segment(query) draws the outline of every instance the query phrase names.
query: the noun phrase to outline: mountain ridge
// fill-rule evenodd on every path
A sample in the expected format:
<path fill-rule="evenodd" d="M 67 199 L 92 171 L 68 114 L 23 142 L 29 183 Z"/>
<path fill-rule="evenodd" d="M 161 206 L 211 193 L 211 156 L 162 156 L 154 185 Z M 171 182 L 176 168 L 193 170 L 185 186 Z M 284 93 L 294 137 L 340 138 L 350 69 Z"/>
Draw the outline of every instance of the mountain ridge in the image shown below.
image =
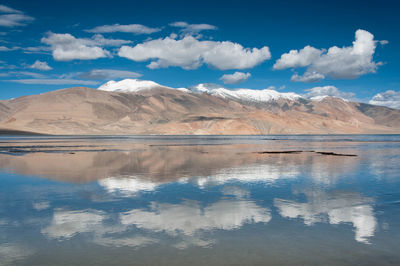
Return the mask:
<path fill-rule="evenodd" d="M 347 101 L 339 98 L 327 97 L 314 101 L 294 94 L 289 97 L 268 97 L 275 93 L 268 89 L 260 92 L 264 98 L 247 99 L 230 95 L 224 97 L 207 92 L 196 92 L 191 89 L 182 88 L 176 89 L 154 83 L 146 83 L 152 86 L 139 89 L 122 87 L 118 90 L 109 89 L 107 90 L 78 87 L 53 91 L 38 95 L 25 96 L 14 99 L 0 101 L 0 128 L 4 130 L 16 130 L 47 134 L 169 134 L 173 135 L 200 134 L 345 134 L 389 134 L 400 133 L 400 110 L 392 109 L 385 107 Z"/>

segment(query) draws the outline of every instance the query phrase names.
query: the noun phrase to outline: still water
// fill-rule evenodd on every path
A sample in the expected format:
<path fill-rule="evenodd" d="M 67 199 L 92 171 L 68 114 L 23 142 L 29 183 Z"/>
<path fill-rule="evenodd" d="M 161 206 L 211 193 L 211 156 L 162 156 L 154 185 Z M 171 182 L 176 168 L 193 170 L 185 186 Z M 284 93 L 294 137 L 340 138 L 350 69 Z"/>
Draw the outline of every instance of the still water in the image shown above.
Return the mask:
<path fill-rule="evenodd" d="M 352 265 L 400 265 L 400 135 L 278 136 L 189 136 L 183 137 L 169 136 L 37 137 L 0 136 L 0 265 L 252 265 L 291 265 L 295 264 Z"/>

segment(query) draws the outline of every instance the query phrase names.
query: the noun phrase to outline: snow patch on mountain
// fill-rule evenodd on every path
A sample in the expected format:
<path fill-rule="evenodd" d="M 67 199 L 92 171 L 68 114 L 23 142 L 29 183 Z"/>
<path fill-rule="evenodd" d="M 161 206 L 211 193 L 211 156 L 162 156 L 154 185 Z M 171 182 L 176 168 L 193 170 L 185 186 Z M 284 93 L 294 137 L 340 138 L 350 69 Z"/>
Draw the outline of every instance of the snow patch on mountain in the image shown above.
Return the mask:
<path fill-rule="evenodd" d="M 342 100 L 346 102 L 349 102 L 349 100 L 344 98 L 334 96 L 326 95 L 318 95 L 320 96 L 315 96 L 308 99 L 310 100 L 320 102 L 330 98 L 335 99 L 335 98 L 338 99 Z"/>
<path fill-rule="evenodd" d="M 278 99 L 295 100 L 303 97 L 293 92 L 285 93 L 281 93 L 271 88 L 266 89 L 262 90 L 244 89 L 229 90 L 223 87 L 219 87 L 218 85 L 214 84 L 199 84 L 191 89 L 192 91 L 197 92 L 207 93 L 211 95 L 227 99 L 254 102 L 268 102 L 278 100 Z"/>
<path fill-rule="evenodd" d="M 163 86 L 155 82 L 146 80 L 132 79 L 125 79 L 117 82 L 112 80 L 102 85 L 97 89 L 100 90 L 106 91 L 125 92 L 137 92 L 139 91 L 152 89 L 161 87 L 168 88 L 170 87 Z"/>

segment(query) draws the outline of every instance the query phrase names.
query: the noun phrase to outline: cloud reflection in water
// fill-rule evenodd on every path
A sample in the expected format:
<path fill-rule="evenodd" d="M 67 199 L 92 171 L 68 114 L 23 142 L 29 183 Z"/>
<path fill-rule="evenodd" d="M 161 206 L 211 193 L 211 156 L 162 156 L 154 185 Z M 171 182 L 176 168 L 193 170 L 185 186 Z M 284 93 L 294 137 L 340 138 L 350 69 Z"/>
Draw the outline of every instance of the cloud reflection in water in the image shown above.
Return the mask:
<path fill-rule="evenodd" d="M 374 201 L 370 198 L 364 197 L 355 192 L 337 192 L 329 193 L 320 190 L 306 192 L 308 202 L 303 203 L 289 200 L 279 199 L 274 199 L 274 204 L 282 217 L 293 218 L 299 218 L 303 219 L 306 225 L 312 225 L 318 222 L 327 222 L 331 224 L 352 223 L 355 229 L 355 240 L 359 242 L 369 244 L 369 238 L 374 236 L 374 233 L 377 227 L 377 221 L 374 215 L 372 206 L 370 204 Z"/>

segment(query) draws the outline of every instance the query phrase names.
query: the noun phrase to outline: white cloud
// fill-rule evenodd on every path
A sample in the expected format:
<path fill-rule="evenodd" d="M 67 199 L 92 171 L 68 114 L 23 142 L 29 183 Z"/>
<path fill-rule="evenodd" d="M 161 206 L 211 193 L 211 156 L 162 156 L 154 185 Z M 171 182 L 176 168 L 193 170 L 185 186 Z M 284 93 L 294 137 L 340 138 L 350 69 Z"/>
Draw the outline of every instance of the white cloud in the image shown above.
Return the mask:
<path fill-rule="evenodd" d="M 182 29 L 180 30 L 184 33 L 188 34 L 199 33 L 200 31 L 207 30 L 216 30 L 217 28 L 218 27 L 208 24 L 189 24 L 186 22 L 180 21 L 182 22 L 176 22 L 168 24 L 173 27 L 177 27 Z"/>
<path fill-rule="evenodd" d="M 42 54 L 50 54 L 51 50 L 52 51 L 51 47 L 45 46 L 37 46 L 35 47 L 21 47 L 24 53 L 31 54 L 37 53 Z"/>
<path fill-rule="evenodd" d="M 184 69 L 195 69 L 199 67 L 204 63 L 221 70 L 234 69 L 244 69 L 253 67 L 261 63 L 266 60 L 270 59 L 271 55 L 268 47 L 264 47 L 260 49 L 254 48 L 245 48 L 239 44 L 228 41 L 221 42 L 213 41 L 201 41 L 191 36 L 187 35 L 182 39 L 176 40 L 169 37 L 162 39 L 151 40 L 137 45 L 133 47 L 126 46 L 122 46 L 119 51 L 118 55 L 135 61 L 143 61 L 154 60 L 147 66 L 152 69 L 159 68 L 165 68 L 171 66 L 181 67 Z"/>
<path fill-rule="evenodd" d="M 131 43 L 131 41 L 118 39 L 108 39 L 99 34 L 94 35 L 92 38 L 76 38 L 70 34 L 58 34 L 50 32 L 47 37 L 41 39 L 42 43 L 49 44 L 52 51 L 53 59 L 60 61 L 69 61 L 77 59 L 80 60 L 88 60 L 102 58 L 111 56 L 110 52 L 101 47 L 108 46 L 118 46 Z"/>
<path fill-rule="evenodd" d="M 10 51 L 12 49 L 5 46 L 0 46 L 0 51 L 2 52 L 6 51 Z"/>
<path fill-rule="evenodd" d="M 36 60 L 33 64 L 29 66 L 29 68 L 45 71 L 52 70 L 52 67 L 49 66 L 47 62 L 43 62 L 39 60 Z"/>
<path fill-rule="evenodd" d="M 0 52 L 5 52 L 19 50 L 23 51 L 25 53 L 37 53 L 48 54 L 49 51 L 51 51 L 51 48 L 46 46 L 28 47 L 24 47 L 14 46 L 10 47 L 4 46 L 0 46 Z"/>
<path fill-rule="evenodd" d="M 381 93 L 376 94 L 369 102 L 370 104 L 384 106 L 392 108 L 400 109 L 400 91 L 398 91 L 388 90 L 388 91 Z"/>
<path fill-rule="evenodd" d="M 137 78 L 142 76 L 142 74 L 136 72 L 123 70 L 105 69 L 93 69 L 88 72 L 80 73 L 76 76 L 79 78 L 87 79 L 108 80 L 112 79 L 129 78 Z"/>
<path fill-rule="evenodd" d="M 291 81 L 300 82 L 315 82 L 320 81 L 320 80 L 325 78 L 325 76 L 319 73 L 313 72 L 306 72 L 303 76 L 299 76 L 297 73 L 293 75 L 292 74 Z"/>
<path fill-rule="evenodd" d="M 0 46 L 0 52 L 5 52 L 19 50 L 21 49 L 21 47 L 15 46 L 12 47 Z"/>
<path fill-rule="evenodd" d="M 383 63 L 373 61 L 373 55 L 374 55 L 377 42 L 372 34 L 367 31 L 359 29 L 355 34 L 355 40 L 352 46 L 340 48 L 336 46 L 331 47 L 327 51 L 323 49 L 317 49 L 310 46 L 307 46 L 300 50 L 292 50 L 288 53 L 283 54 L 280 59 L 277 60 L 274 66 L 274 69 L 281 69 L 292 68 L 307 67 L 306 71 L 303 77 L 301 77 L 296 74 L 292 77 L 292 81 L 315 81 L 318 74 L 322 77 L 327 76 L 337 79 L 353 79 L 365 74 L 376 72 L 377 67 Z"/>
<path fill-rule="evenodd" d="M 30 21 L 34 20 L 34 18 L 23 14 L 3 14 L 5 15 L 0 15 L 0 26 L 9 27 L 22 26 L 26 25 L 26 22 L 30 22 Z"/>
<path fill-rule="evenodd" d="M 305 93 L 304 97 L 312 99 L 313 98 L 319 98 L 327 96 L 335 97 L 340 98 L 347 100 L 352 98 L 356 95 L 355 94 L 351 92 L 344 92 L 340 91 L 337 87 L 333 86 L 325 86 L 321 87 L 316 87 L 309 89 L 305 90 L 309 93 Z"/>
<path fill-rule="evenodd" d="M 226 84 L 238 84 L 243 82 L 247 80 L 251 75 L 250 73 L 236 72 L 232 74 L 225 74 L 219 79 L 221 80 Z"/>
<path fill-rule="evenodd" d="M 14 9 L 10 7 L 4 5 L 0 5 L 0 13 L 22 13 L 21 11 Z"/>
<path fill-rule="evenodd" d="M 106 33 L 121 32 L 139 34 L 149 34 L 153 33 L 158 32 L 162 29 L 158 28 L 153 28 L 149 27 L 139 24 L 132 24 L 126 25 L 115 24 L 111 25 L 105 25 L 96 27 L 92 29 L 86 30 L 87 32 L 98 33 Z"/>
<path fill-rule="evenodd" d="M 110 39 L 104 38 L 104 36 L 100 34 L 96 34 L 91 38 L 93 39 L 87 39 L 85 40 L 89 43 L 87 44 L 102 46 L 113 46 L 117 47 L 122 45 L 132 43 L 132 41 L 119 39 Z"/>
<path fill-rule="evenodd" d="M 0 16 L 0 26 L 7 27 L 23 26 L 27 23 L 34 20 L 34 18 L 30 16 L 24 14 L 20 11 L 9 7 L 4 5 L 0 5 L 0 13 L 6 13 L 1 15 Z"/>
<path fill-rule="evenodd" d="M 28 79 L 8 80 L 3 80 L 5 81 L 18 83 L 25 84 L 34 84 L 53 85 L 96 85 L 99 83 L 95 81 L 82 80 L 68 79 L 44 79 L 38 78 L 40 79 Z"/>
<path fill-rule="evenodd" d="M 6 73 L 1 73 L 0 76 L 6 77 L 9 76 L 14 76 L 18 77 L 23 76 L 27 76 L 35 78 L 45 78 L 46 76 L 42 74 L 28 71 L 9 71 Z"/>
<path fill-rule="evenodd" d="M 369 238 L 373 236 L 377 226 L 377 222 L 372 208 L 369 203 L 372 202 L 372 199 L 364 197 L 357 193 L 353 192 L 337 192 L 329 194 L 323 191 L 310 191 L 305 193 L 309 202 L 303 203 L 289 200 L 277 199 L 274 200 L 274 204 L 282 217 L 293 218 L 303 218 L 305 225 L 312 225 L 318 222 L 328 222 L 331 224 L 352 223 L 355 228 L 355 240 L 362 243 L 369 243 Z"/>
<path fill-rule="evenodd" d="M 292 50 L 288 53 L 283 54 L 280 59 L 277 60 L 273 67 L 274 69 L 278 69 L 278 70 L 282 69 L 291 68 L 303 67 L 307 66 L 311 64 L 320 57 L 324 50 L 320 50 L 310 46 L 307 46 L 302 49 L 298 51 L 299 50 Z"/>
<path fill-rule="evenodd" d="M 69 61 L 77 59 L 82 60 L 88 60 L 102 58 L 106 57 L 110 57 L 110 53 L 106 50 L 100 47 L 101 45 L 96 44 L 96 42 L 90 39 L 76 38 L 70 34 L 58 34 L 50 32 L 47 37 L 41 39 L 42 42 L 51 46 L 53 58 L 58 61 Z"/>

